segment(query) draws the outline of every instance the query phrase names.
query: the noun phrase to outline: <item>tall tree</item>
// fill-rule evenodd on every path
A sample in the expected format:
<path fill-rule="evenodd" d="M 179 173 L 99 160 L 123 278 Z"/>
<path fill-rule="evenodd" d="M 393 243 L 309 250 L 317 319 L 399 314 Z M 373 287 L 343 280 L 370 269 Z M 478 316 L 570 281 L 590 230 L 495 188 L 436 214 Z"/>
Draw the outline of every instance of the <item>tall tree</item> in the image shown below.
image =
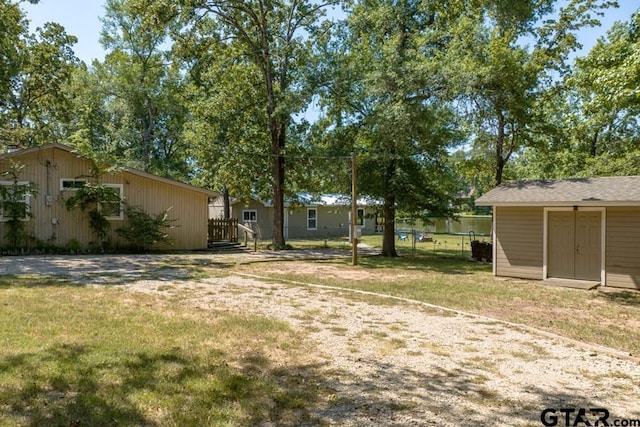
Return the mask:
<path fill-rule="evenodd" d="M 550 102 L 544 104 L 543 114 L 549 128 L 542 138 L 537 138 L 536 144 L 528 148 L 517 160 L 514 170 L 518 177 L 538 177 L 559 178 L 589 176 L 636 175 L 640 173 L 640 133 L 637 128 L 640 117 L 640 102 L 637 95 L 640 76 L 637 67 L 640 46 L 639 13 L 634 13 L 629 22 L 614 24 L 605 37 L 599 40 L 586 57 L 578 58 L 571 72 L 567 77 L 561 91 L 555 92 Z"/>
<path fill-rule="evenodd" d="M 284 207 L 286 168 L 286 158 L 294 115 L 304 110 L 310 101 L 307 80 L 303 70 L 309 59 L 311 41 L 326 4 L 303 0 L 281 0 L 275 1 L 253 0 L 182 0 L 185 10 L 197 21 L 204 15 L 212 17 L 215 22 L 216 39 L 233 43 L 239 62 L 255 69 L 259 76 L 258 91 L 254 94 L 264 112 L 264 128 L 268 136 L 269 149 L 266 154 L 270 161 L 271 191 L 274 209 L 273 226 L 273 247 L 284 248 Z"/>
<path fill-rule="evenodd" d="M 0 16 L 2 16 L 2 20 L 0 20 L 0 102 L 4 105 L 8 101 L 7 96 L 9 95 L 11 86 L 11 79 L 19 72 L 20 66 L 20 47 L 22 43 L 22 39 L 27 32 L 28 24 L 23 12 L 17 4 L 9 0 L 0 0 Z"/>
<path fill-rule="evenodd" d="M 187 174 L 186 155 L 187 148 L 183 139 L 184 126 L 189 117 L 183 93 L 187 85 L 178 64 L 170 62 L 167 56 L 168 49 L 167 40 L 173 21 L 172 9 L 158 9 L 152 0 L 107 0 L 101 42 L 109 52 L 102 63 L 94 62 L 91 72 L 97 76 L 98 87 L 88 89 L 99 93 L 106 107 L 103 112 L 107 114 L 113 126 L 111 136 L 97 140 L 109 139 L 115 143 L 114 154 L 131 166 L 161 175 L 185 179 Z M 160 14 L 163 25 L 159 25 L 148 15 L 152 12 Z"/>
<path fill-rule="evenodd" d="M 0 4 L 0 12 L 3 16 L 0 29 L 0 137 L 4 144 L 25 147 L 63 140 L 66 135 L 68 125 L 71 118 L 71 97 L 67 88 L 73 72 L 79 62 L 73 53 L 72 46 L 78 41 L 75 37 L 67 34 L 61 25 L 47 22 L 42 28 L 37 28 L 35 34 L 29 34 L 23 12 L 17 4 L 3 0 Z"/>
<path fill-rule="evenodd" d="M 365 0 L 353 3 L 344 28 L 338 35 L 338 40 L 329 43 L 327 49 L 334 56 L 326 70 L 332 76 L 327 79 L 327 89 L 323 103 L 327 117 L 323 122 L 327 125 L 327 132 L 335 145 L 331 152 L 344 155 L 353 149 L 359 154 L 359 188 L 364 194 L 383 199 L 382 213 L 385 221 L 382 255 L 396 257 L 394 225 L 397 209 L 419 216 L 426 211 L 436 214 L 447 212 L 449 195 L 453 193 L 454 181 L 446 164 L 446 147 L 458 141 L 460 136 L 454 127 L 454 115 L 438 96 L 442 85 L 438 56 L 441 31 L 433 5 L 425 2 L 409 0 Z"/>
<path fill-rule="evenodd" d="M 568 69 L 568 55 L 579 46 L 575 34 L 578 29 L 599 23 L 592 14 L 601 14 L 600 10 L 615 4 L 615 2 L 591 0 L 570 0 L 559 10 L 555 19 L 543 20 L 552 13 L 556 0 L 539 1 L 525 0 L 506 2 L 489 0 L 485 2 L 465 3 L 451 26 L 451 37 L 448 43 L 447 67 L 451 89 L 458 99 L 472 126 L 476 151 L 489 151 L 493 153 L 494 183 L 498 186 L 502 181 L 505 167 L 514 155 L 533 142 L 538 124 L 544 120 L 538 113 L 547 90 L 554 86 Z"/>
<path fill-rule="evenodd" d="M 579 122 L 572 128 L 575 140 L 581 142 L 576 151 L 587 154 L 585 173 L 600 175 L 640 174 L 640 132 L 638 128 L 640 116 L 640 98 L 638 97 L 640 84 L 640 71 L 638 67 L 640 60 L 640 13 L 635 12 L 629 22 L 615 24 L 607 33 L 606 38 L 600 39 L 586 57 L 577 59 L 575 71 L 568 81 L 578 108 L 577 115 Z"/>
<path fill-rule="evenodd" d="M 183 62 L 190 81 L 188 96 L 191 119 L 187 125 L 185 137 L 191 147 L 190 154 L 198 171 L 193 180 L 196 184 L 219 191 L 225 198 L 227 208 L 229 193 L 238 198 L 248 198 L 255 195 L 266 199 L 270 197 L 269 135 L 266 127 L 267 117 L 260 99 L 261 78 L 257 67 L 243 58 L 233 40 L 223 41 L 218 38 L 217 22 L 211 17 L 204 17 L 193 24 L 188 35 L 179 37 L 174 45 L 173 52 Z"/>

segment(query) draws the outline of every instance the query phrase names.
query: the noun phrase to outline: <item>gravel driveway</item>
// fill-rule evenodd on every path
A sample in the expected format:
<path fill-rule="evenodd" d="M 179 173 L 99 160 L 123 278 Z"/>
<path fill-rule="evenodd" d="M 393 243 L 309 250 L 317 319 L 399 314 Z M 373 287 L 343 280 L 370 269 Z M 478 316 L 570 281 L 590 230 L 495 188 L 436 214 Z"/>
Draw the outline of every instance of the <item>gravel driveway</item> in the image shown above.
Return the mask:
<path fill-rule="evenodd" d="M 312 412 L 328 425 L 353 426 L 404 426 L 408 425 L 467 426 L 542 426 L 541 413 L 546 408 L 556 408 L 557 425 L 573 425 L 580 408 L 585 408 L 584 422 L 575 425 L 594 425 L 597 418 L 588 408 L 603 408 L 609 411 L 609 425 L 614 425 L 614 420 L 640 420 L 640 363 L 617 358 L 595 348 L 556 339 L 516 325 L 414 303 L 388 300 L 320 287 L 279 283 L 236 274 L 222 278 L 192 278 L 193 265 L 213 267 L 237 263 L 239 258 L 205 254 L 194 256 L 72 257 L 0 257 L 0 271 L 4 274 L 31 274 L 61 276 L 88 283 L 121 285 L 134 292 L 186 296 L 189 304 L 237 313 L 253 313 L 283 320 L 306 331 L 322 361 L 322 387 L 332 390 L 332 397 Z M 550 412 L 545 419 L 550 426 L 554 415 Z"/>

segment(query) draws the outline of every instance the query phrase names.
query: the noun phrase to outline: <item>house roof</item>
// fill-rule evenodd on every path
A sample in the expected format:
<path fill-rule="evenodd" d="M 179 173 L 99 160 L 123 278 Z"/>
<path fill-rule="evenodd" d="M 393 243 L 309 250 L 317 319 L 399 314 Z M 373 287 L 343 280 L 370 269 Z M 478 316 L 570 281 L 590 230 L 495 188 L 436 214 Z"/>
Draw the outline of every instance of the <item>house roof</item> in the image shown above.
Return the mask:
<path fill-rule="evenodd" d="M 142 177 L 154 180 L 193 191 L 203 193 L 209 196 L 214 197 L 218 195 L 217 193 L 210 190 L 198 187 L 185 183 L 173 180 L 155 175 L 135 169 L 126 167 L 121 169 L 121 171 L 130 173 Z M 58 149 L 75 155 L 81 158 L 87 158 L 79 153 L 74 148 L 58 143 L 51 143 L 42 146 L 38 146 L 20 150 L 16 150 L 1 154 L 0 155 L 0 159 L 8 159 L 18 156 L 25 155 L 48 149 Z"/>
<path fill-rule="evenodd" d="M 351 205 L 352 197 L 351 195 L 336 194 L 324 194 L 316 195 L 309 193 L 299 193 L 297 196 L 297 202 L 305 206 L 346 206 Z M 362 196 L 357 199 L 358 206 L 371 206 L 380 205 L 381 202 L 370 197 Z"/>
<path fill-rule="evenodd" d="M 323 194 L 317 195 L 309 193 L 298 193 L 294 197 L 290 198 L 285 201 L 285 207 L 294 206 L 316 207 L 321 206 L 351 206 L 351 195 L 329 194 Z M 358 198 L 357 202 L 358 206 L 373 206 L 382 205 L 381 201 L 365 196 Z M 257 197 L 253 197 L 253 199 L 260 202 L 266 207 L 273 207 L 273 203 L 272 200 L 263 201 L 258 199 Z M 240 199 L 233 199 L 231 203 L 234 204 L 244 202 Z"/>
<path fill-rule="evenodd" d="M 640 205 L 640 176 L 626 176 L 620 177 L 582 178 L 559 180 L 547 180 L 515 181 L 503 183 L 482 196 L 475 201 L 476 205 L 483 206 L 617 206 L 635 206 Z"/>

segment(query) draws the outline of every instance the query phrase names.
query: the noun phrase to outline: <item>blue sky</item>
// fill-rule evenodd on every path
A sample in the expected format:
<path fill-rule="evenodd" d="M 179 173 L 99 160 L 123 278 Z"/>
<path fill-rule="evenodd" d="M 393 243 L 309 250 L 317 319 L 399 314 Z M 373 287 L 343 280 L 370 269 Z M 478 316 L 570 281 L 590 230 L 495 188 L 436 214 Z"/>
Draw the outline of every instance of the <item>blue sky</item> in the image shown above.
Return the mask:
<path fill-rule="evenodd" d="M 100 60 L 104 58 L 104 52 L 99 42 L 100 33 L 102 26 L 99 18 L 104 15 L 104 0 L 40 0 L 39 4 L 34 5 L 24 2 L 22 7 L 27 13 L 33 29 L 48 21 L 57 22 L 64 26 L 69 34 L 75 35 L 79 41 L 74 47 L 74 51 L 79 58 L 89 64 L 96 58 Z M 602 27 L 583 30 L 579 35 L 579 40 L 585 47 L 580 55 L 586 54 L 590 48 L 600 36 L 604 35 L 615 21 L 627 21 L 632 13 L 638 9 L 638 0 L 617 0 L 621 7 L 617 9 L 609 9 L 601 20 Z"/>
<path fill-rule="evenodd" d="M 26 11 L 32 30 L 48 21 L 56 22 L 64 26 L 68 34 L 72 34 L 78 38 L 78 43 L 73 47 L 78 58 L 90 64 L 93 58 L 104 59 L 104 52 L 99 42 L 100 32 L 103 25 L 98 18 L 104 15 L 104 0 L 40 0 L 39 4 L 33 5 L 26 2 L 22 4 L 22 8 Z"/>

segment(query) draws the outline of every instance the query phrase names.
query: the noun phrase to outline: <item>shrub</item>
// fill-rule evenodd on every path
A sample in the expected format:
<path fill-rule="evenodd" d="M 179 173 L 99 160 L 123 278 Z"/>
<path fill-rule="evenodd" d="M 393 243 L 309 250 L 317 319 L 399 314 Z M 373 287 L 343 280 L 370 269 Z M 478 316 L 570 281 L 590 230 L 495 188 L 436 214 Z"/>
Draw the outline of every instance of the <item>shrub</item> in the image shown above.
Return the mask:
<path fill-rule="evenodd" d="M 102 245 L 102 241 L 106 236 L 110 229 L 110 224 L 100 208 L 100 204 L 107 205 L 112 205 L 122 203 L 119 193 L 112 188 L 101 184 L 96 184 L 88 183 L 77 190 L 66 202 L 66 206 L 68 210 L 79 209 L 87 212 L 89 219 L 89 225 L 98 240 L 98 246 Z"/>
<path fill-rule="evenodd" d="M 5 236 L 8 241 L 10 247 L 14 249 L 24 245 L 29 235 L 26 231 L 26 226 L 25 219 L 33 217 L 29 209 L 29 205 L 26 201 L 27 196 L 35 196 L 37 193 L 37 187 L 32 183 L 20 183 L 19 178 L 20 172 L 24 166 L 16 163 L 12 163 L 8 171 L 2 172 L 2 176 L 8 176 L 12 184 L 6 185 L 0 185 L 0 208 L 2 212 L 2 216 L 7 219 L 7 232 Z"/>
<path fill-rule="evenodd" d="M 174 223 L 175 219 L 168 219 L 168 213 L 171 209 L 171 207 L 162 212 L 155 215 L 150 215 L 141 208 L 127 205 L 125 209 L 126 225 L 116 230 L 130 245 L 132 249 L 140 251 L 148 250 L 155 244 L 159 242 L 171 242 L 166 231 L 167 230 L 175 227 Z"/>

